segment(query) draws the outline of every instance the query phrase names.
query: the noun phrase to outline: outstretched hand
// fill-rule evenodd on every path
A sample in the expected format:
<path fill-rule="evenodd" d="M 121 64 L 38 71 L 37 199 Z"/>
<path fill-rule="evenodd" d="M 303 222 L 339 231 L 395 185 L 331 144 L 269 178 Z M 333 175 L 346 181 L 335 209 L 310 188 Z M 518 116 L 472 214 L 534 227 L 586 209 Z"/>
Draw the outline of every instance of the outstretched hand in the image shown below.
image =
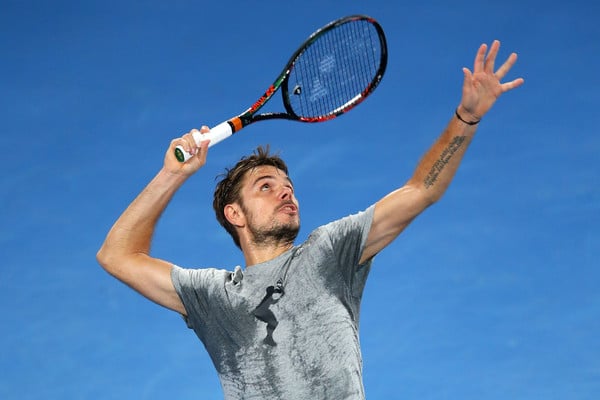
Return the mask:
<path fill-rule="evenodd" d="M 480 120 L 483 116 L 493 105 L 500 95 L 506 92 L 518 87 L 524 83 L 524 79 L 520 77 L 509 82 L 501 83 L 501 81 L 506 75 L 515 63 L 517 59 L 517 53 L 511 53 L 507 60 L 494 72 L 495 62 L 500 46 L 500 42 L 496 39 L 490 47 L 489 52 L 486 54 L 488 48 L 486 44 L 481 45 L 476 55 L 472 72 L 467 68 L 463 68 L 464 78 L 461 103 L 459 107 L 460 114 L 467 119 L 474 121 Z"/>

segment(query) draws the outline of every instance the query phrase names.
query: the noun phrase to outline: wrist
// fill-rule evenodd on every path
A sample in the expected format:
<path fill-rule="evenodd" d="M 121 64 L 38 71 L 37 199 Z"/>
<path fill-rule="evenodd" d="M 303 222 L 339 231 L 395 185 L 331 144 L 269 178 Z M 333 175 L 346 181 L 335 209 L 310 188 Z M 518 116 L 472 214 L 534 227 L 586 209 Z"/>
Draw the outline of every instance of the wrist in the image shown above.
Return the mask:
<path fill-rule="evenodd" d="M 465 124 L 472 126 L 477 124 L 481 121 L 481 117 L 476 116 L 471 113 L 467 111 L 460 105 L 456 108 L 455 113 L 455 115 L 458 120 Z"/>
<path fill-rule="evenodd" d="M 182 171 L 173 171 L 167 168 L 163 167 L 158 173 L 154 179 L 162 185 L 169 186 L 173 186 L 177 187 L 181 185 L 188 179 L 189 175 L 181 172 Z"/>

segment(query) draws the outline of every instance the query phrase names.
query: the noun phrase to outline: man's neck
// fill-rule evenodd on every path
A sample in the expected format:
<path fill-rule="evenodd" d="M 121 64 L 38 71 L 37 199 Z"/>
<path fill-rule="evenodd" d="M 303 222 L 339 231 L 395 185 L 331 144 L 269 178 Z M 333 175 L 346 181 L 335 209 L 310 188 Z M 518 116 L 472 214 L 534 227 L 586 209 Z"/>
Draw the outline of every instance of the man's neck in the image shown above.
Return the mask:
<path fill-rule="evenodd" d="M 256 244 L 258 243 L 249 243 L 241 245 L 247 267 L 259 264 L 273 259 L 287 251 L 293 247 L 293 243 L 286 242 L 277 244 L 271 243 L 268 244 L 264 243 Z"/>

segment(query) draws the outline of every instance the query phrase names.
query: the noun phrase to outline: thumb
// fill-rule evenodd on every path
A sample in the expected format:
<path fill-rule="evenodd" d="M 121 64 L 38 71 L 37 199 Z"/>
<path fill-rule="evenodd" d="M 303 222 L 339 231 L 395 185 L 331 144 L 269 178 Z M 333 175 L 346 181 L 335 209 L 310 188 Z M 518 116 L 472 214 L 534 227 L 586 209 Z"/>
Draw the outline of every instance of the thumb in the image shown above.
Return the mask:
<path fill-rule="evenodd" d="M 471 71 L 466 67 L 463 67 L 462 69 L 464 76 L 464 83 L 469 82 L 471 81 L 473 76 Z"/>

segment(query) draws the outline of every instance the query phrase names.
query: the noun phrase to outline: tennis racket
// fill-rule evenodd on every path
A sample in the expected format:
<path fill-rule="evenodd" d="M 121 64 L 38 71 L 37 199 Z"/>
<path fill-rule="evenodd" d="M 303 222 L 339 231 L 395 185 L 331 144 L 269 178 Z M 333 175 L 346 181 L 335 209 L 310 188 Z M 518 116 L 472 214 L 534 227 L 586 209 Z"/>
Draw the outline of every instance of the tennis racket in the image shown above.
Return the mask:
<path fill-rule="evenodd" d="M 359 104 L 376 89 L 384 74 L 387 62 L 387 52 L 386 41 L 383 30 L 377 21 L 365 15 L 353 15 L 333 21 L 313 33 L 292 56 L 283 70 L 274 82 L 252 106 L 242 113 L 214 127 L 206 134 L 195 133 L 194 138 L 199 146 L 200 141 L 210 140 L 209 146 L 213 146 L 254 122 L 272 119 L 284 119 L 305 122 L 323 122 L 344 114 Z M 280 88 L 285 111 L 257 113 L 273 96 Z M 175 155 L 180 162 L 185 162 L 192 156 L 180 146 L 176 146 Z"/>

